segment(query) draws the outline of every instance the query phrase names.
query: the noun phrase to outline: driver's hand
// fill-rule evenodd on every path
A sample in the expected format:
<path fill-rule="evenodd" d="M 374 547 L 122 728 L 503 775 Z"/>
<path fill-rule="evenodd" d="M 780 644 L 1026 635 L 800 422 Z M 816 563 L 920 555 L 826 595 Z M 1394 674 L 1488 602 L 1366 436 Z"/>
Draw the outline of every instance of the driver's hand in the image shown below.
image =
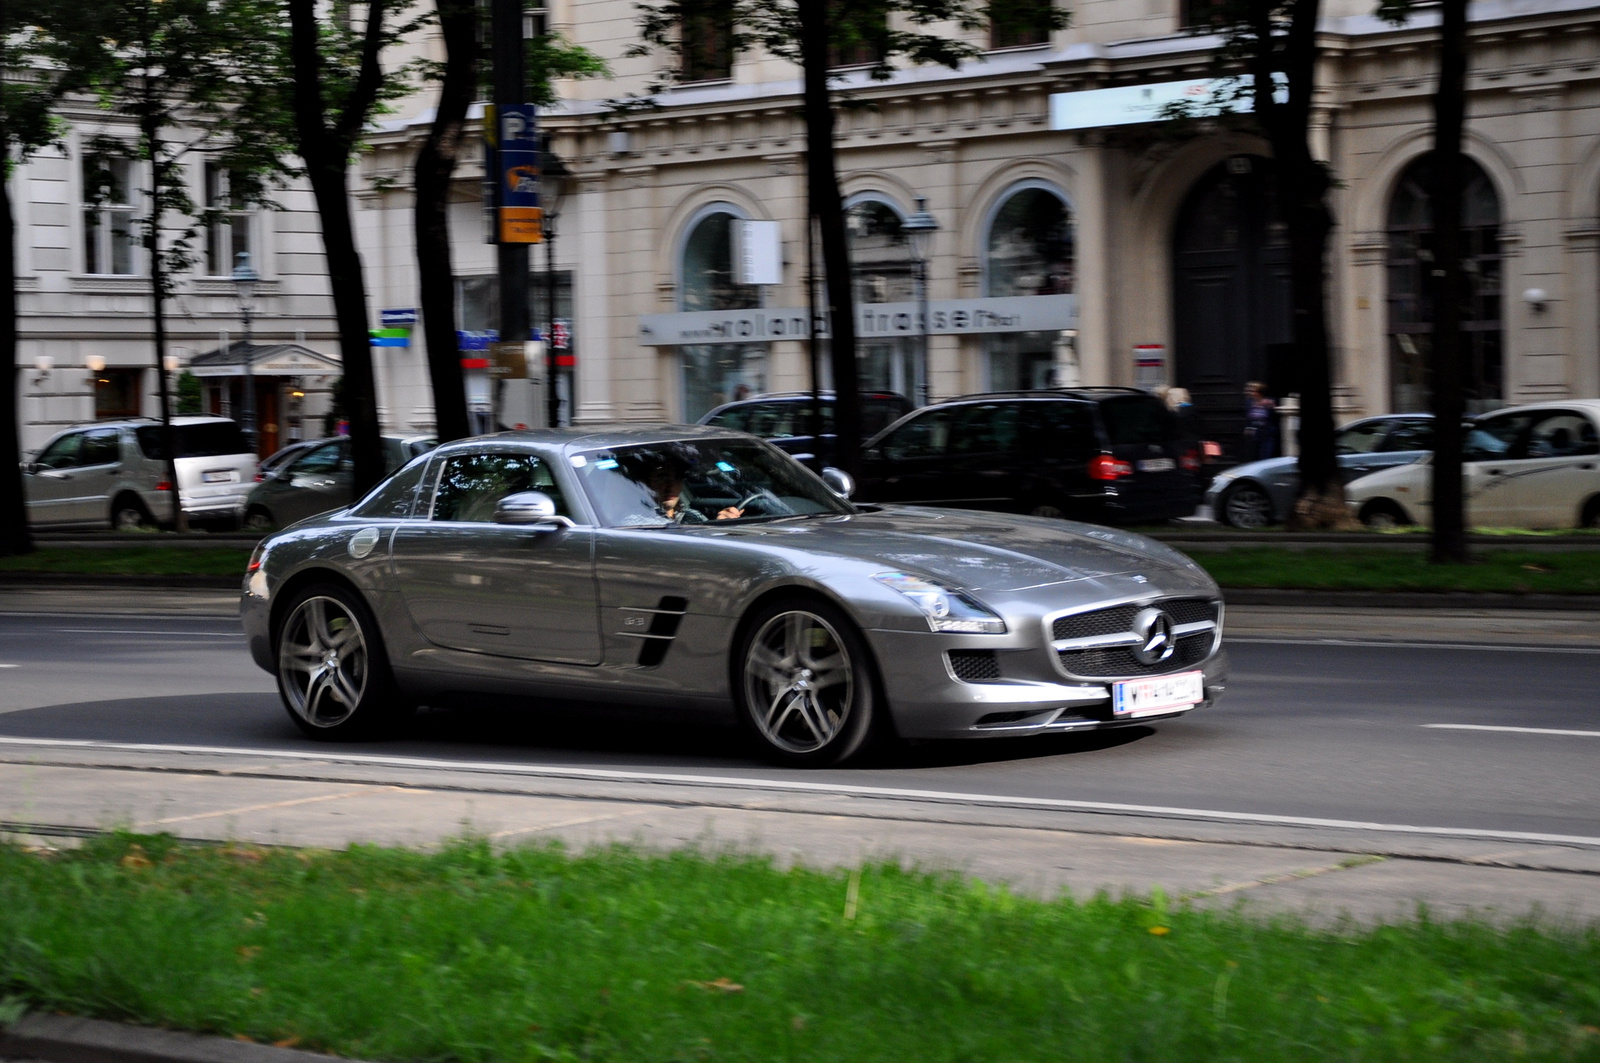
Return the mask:
<path fill-rule="evenodd" d="M 744 512 L 742 509 L 730 506 L 720 510 L 717 515 L 717 520 L 736 519 L 742 517 Z"/>

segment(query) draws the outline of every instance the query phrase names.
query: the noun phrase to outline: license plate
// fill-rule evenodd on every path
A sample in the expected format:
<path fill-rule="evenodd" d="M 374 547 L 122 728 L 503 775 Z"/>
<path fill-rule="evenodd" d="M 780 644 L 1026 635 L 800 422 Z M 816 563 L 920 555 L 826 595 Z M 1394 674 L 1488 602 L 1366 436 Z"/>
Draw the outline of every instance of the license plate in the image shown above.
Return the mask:
<path fill-rule="evenodd" d="M 1189 707 L 1204 700 L 1203 671 L 1193 671 L 1153 678 L 1123 681 L 1113 684 L 1113 712 L 1116 717 L 1125 718 L 1165 713 Z"/>
<path fill-rule="evenodd" d="M 1144 472 L 1164 472 L 1173 470 L 1175 466 L 1174 460 L 1169 458 L 1144 459 L 1137 463 L 1138 470 Z"/>
<path fill-rule="evenodd" d="M 235 473 L 230 470 L 221 470 L 217 471 L 206 471 L 202 473 L 202 478 L 205 483 L 223 483 L 230 482 L 235 478 Z"/>

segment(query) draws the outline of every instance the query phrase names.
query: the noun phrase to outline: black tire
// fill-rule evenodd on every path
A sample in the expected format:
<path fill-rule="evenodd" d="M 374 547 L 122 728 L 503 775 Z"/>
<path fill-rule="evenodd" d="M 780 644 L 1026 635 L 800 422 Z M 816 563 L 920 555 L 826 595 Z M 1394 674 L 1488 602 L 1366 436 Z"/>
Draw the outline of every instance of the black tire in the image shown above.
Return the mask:
<path fill-rule="evenodd" d="M 379 736 L 409 715 L 410 706 L 399 696 L 376 620 L 359 595 L 339 584 L 310 585 L 296 592 L 283 609 L 283 619 L 274 634 L 273 653 L 280 696 L 291 719 L 306 735 L 321 740 L 344 740 Z"/>
<path fill-rule="evenodd" d="M 155 523 L 141 500 L 135 495 L 126 493 L 117 496 L 112 502 L 109 520 L 111 529 L 115 531 L 143 531 L 156 527 Z"/>
<path fill-rule="evenodd" d="M 1260 485 L 1252 481 L 1242 481 L 1226 488 L 1218 501 L 1218 512 L 1214 515 L 1218 521 L 1232 527 L 1248 530 L 1256 530 L 1276 523 L 1278 518 L 1271 498 Z"/>
<path fill-rule="evenodd" d="M 276 525 L 269 511 L 262 506 L 253 506 L 245 515 L 242 522 L 242 529 L 250 531 L 264 532 L 272 530 Z"/>
<path fill-rule="evenodd" d="M 1579 527 L 1586 529 L 1600 529 L 1600 494 L 1587 501 L 1583 509 Z"/>
<path fill-rule="evenodd" d="M 820 767 L 839 764 L 861 751 L 873 734 L 880 700 L 871 653 L 853 622 L 837 607 L 810 596 L 771 601 L 747 616 L 732 662 L 733 691 L 740 720 L 771 760 L 791 766 Z"/>
<path fill-rule="evenodd" d="M 1360 519 L 1364 526 L 1377 530 L 1388 530 L 1410 524 L 1408 516 L 1399 505 L 1390 500 L 1381 498 L 1369 501 L 1360 509 Z"/>

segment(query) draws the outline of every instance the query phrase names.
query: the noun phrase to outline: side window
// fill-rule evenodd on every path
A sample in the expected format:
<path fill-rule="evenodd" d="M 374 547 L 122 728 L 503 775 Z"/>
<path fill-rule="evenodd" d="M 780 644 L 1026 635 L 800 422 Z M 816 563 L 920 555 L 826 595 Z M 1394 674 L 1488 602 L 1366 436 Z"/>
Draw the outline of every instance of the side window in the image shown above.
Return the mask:
<path fill-rule="evenodd" d="M 1522 451 L 1518 441 L 1533 419 L 1529 414 L 1508 414 L 1500 416 L 1486 418 L 1475 423 L 1468 432 L 1464 444 L 1464 460 L 1481 461 L 1522 457 Z"/>
<path fill-rule="evenodd" d="M 1356 424 L 1342 430 L 1335 435 L 1335 454 L 1360 454 L 1373 452 L 1378 450 L 1389 427 L 1385 421 L 1370 421 Z"/>
<path fill-rule="evenodd" d="M 946 452 L 953 412 L 948 408 L 928 412 L 902 425 L 885 438 L 881 446 L 884 456 L 891 460 L 901 460 L 942 456 Z"/>
<path fill-rule="evenodd" d="M 1432 419 L 1404 419 L 1394 425 L 1385 441 L 1382 450 L 1386 452 L 1416 451 L 1427 451 L 1433 449 L 1433 424 Z"/>
<path fill-rule="evenodd" d="M 436 521 L 492 522 L 497 504 L 507 495 L 527 491 L 540 491 L 552 497 L 559 515 L 571 516 L 570 510 L 547 465 L 537 455 L 509 453 L 453 455 L 446 459 L 435 494 L 432 517 Z"/>
<path fill-rule="evenodd" d="M 43 467 L 56 470 L 76 468 L 82 464 L 81 459 L 85 437 L 83 432 L 75 432 L 59 438 L 47 447 L 36 459 L 37 464 Z"/>
<path fill-rule="evenodd" d="M 749 431 L 750 407 L 746 406 L 741 406 L 723 411 L 708 420 L 706 425 L 737 431 Z"/>
<path fill-rule="evenodd" d="M 80 463 L 85 466 L 98 466 L 114 464 L 120 462 L 119 431 L 113 428 L 96 430 L 86 433 Z"/>
<path fill-rule="evenodd" d="M 341 464 L 341 445 L 335 442 L 315 448 L 304 456 L 292 462 L 288 471 L 289 475 L 317 474 L 335 471 Z"/>
<path fill-rule="evenodd" d="M 1014 450 L 1017 444 L 1019 413 L 1017 404 L 982 404 L 963 409 L 951 430 L 950 453 L 957 454 L 999 453 Z"/>
<path fill-rule="evenodd" d="M 1028 438 L 1024 448 L 1043 457 L 1086 460 L 1100 450 L 1094 432 L 1092 412 L 1084 403 L 1053 401 L 1027 404 Z"/>
<path fill-rule="evenodd" d="M 1176 418 L 1158 398 L 1140 396 L 1127 396 L 1107 399 L 1099 404 L 1110 443 L 1114 446 L 1129 445 L 1163 444 L 1177 440 L 1181 434 Z"/>
<path fill-rule="evenodd" d="M 1600 452 L 1592 422 L 1584 415 L 1566 410 L 1542 416 L 1529 431 L 1526 456 L 1530 458 L 1583 456 Z"/>
<path fill-rule="evenodd" d="M 418 459 L 380 484 L 351 511 L 354 516 L 378 519 L 405 519 L 411 516 L 416 495 L 429 461 L 425 459 Z"/>

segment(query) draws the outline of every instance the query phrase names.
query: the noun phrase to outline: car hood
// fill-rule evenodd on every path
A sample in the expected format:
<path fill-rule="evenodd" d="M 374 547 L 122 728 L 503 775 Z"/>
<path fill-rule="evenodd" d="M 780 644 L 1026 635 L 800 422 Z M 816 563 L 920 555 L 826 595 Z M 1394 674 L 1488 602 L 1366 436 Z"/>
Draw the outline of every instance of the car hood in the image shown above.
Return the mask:
<path fill-rule="evenodd" d="M 747 541 L 758 540 L 804 552 L 852 559 L 932 577 L 952 587 L 973 591 L 1011 591 L 1132 572 L 1152 574 L 1168 571 L 1193 577 L 1197 567 L 1186 556 L 1152 539 L 1118 530 L 1061 520 L 929 508 L 884 506 L 867 509 L 848 517 L 803 519 L 729 528 L 724 534 Z"/>

